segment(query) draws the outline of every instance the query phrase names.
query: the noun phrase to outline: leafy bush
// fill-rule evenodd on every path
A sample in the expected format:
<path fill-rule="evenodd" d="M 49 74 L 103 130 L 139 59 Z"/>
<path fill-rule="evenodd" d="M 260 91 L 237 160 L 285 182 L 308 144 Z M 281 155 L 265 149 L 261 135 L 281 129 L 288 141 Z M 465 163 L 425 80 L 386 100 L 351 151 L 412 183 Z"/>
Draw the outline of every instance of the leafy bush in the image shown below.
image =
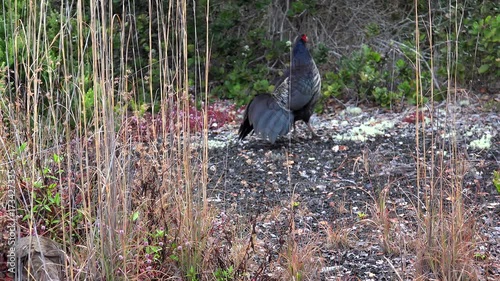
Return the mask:
<path fill-rule="evenodd" d="M 29 229 L 31 223 L 36 228 L 39 234 L 50 236 L 60 241 L 64 237 L 63 232 L 68 232 L 71 227 L 73 229 L 72 236 L 73 241 L 77 241 L 81 238 L 83 225 L 84 224 L 81 210 L 83 197 L 80 193 L 75 193 L 73 197 L 69 197 L 70 191 L 66 188 L 60 186 L 61 182 L 60 179 L 69 180 L 73 180 L 66 171 L 59 169 L 63 161 L 62 157 L 57 154 L 53 154 L 50 161 L 40 161 L 48 163 L 36 170 L 40 177 L 36 180 L 24 178 L 21 183 L 23 187 L 22 196 L 23 200 L 19 207 L 18 212 L 21 218 L 21 229 Z M 20 154 L 27 149 L 27 144 L 25 142 L 17 149 Z M 73 208 L 75 213 L 66 212 Z"/>
<path fill-rule="evenodd" d="M 233 70 L 226 75 L 222 84 L 213 88 L 212 94 L 220 98 L 226 98 L 233 99 L 237 105 L 242 105 L 248 103 L 253 96 L 260 93 L 270 93 L 275 88 L 268 82 L 270 81 L 261 78 L 266 77 L 266 70 L 263 65 L 253 68 L 248 66 L 248 62 L 245 60 L 240 62 L 240 64 L 234 66 Z"/>
<path fill-rule="evenodd" d="M 367 99 L 385 107 L 389 107 L 395 103 L 402 101 L 404 97 L 414 104 L 416 91 L 414 79 L 414 72 L 410 65 L 402 58 L 393 61 L 386 58 L 386 56 L 364 44 L 359 50 L 353 52 L 351 56 L 342 58 L 339 63 L 339 69 L 338 73 L 328 72 L 324 74 L 322 87 L 324 99 L 333 96 L 338 97 L 345 93 L 353 93 L 358 98 L 363 99 Z M 424 72 L 424 83 L 429 84 L 428 75 Z"/>
<path fill-rule="evenodd" d="M 211 1 L 209 33 L 210 47 L 210 89 L 212 97 L 233 99 L 237 105 L 244 105 L 256 94 L 273 91 L 273 79 L 281 74 L 278 70 L 285 69 L 290 50 L 283 38 L 293 30 L 300 30 L 311 18 L 320 23 L 326 21 L 324 12 L 316 1 L 306 0 L 292 1 L 283 13 L 287 23 L 280 30 L 263 27 L 263 22 L 269 21 L 270 11 L 280 5 L 268 0 L 249 1 L 237 0 Z M 473 0 L 457 4 L 456 11 L 445 7 L 449 6 L 446 0 L 432 2 L 432 7 L 424 3 L 419 3 L 418 10 L 424 12 L 431 8 L 435 20 L 432 32 L 436 55 L 442 59 L 435 64 L 439 81 L 444 81 L 450 64 L 453 74 L 463 83 L 477 79 L 496 79 L 500 74 L 500 51 L 498 47 L 500 39 L 500 23 L 499 8 L 495 1 L 485 1 Z M 125 92 L 131 96 L 119 102 L 127 103 L 128 108 L 142 113 L 158 109 L 158 89 L 162 87 L 159 73 L 162 63 L 152 54 L 165 47 L 166 42 L 160 40 L 158 30 L 150 30 L 150 24 L 159 21 L 155 14 L 149 15 L 149 6 L 138 2 L 131 6 L 121 1 L 113 1 L 113 10 L 120 12 L 126 28 L 117 25 L 111 31 L 115 65 L 124 64 L 123 69 L 119 68 L 111 75 L 129 80 L 125 89 L 115 89 L 116 94 Z M 386 107 L 401 100 L 414 101 L 415 87 L 413 69 L 409 61 L 415 54 L 389 59 L 372 45 L 364 45 L 361 49 L 350 54 L 339 63 L 340 73 L 323 73 L 323 94 L 325 98 L 355 93 L 356 97 L 369 100 Z M 42 92 L 50 92 L 54 98 L 68 94 L 58 90 L 60 77 L 79 76 L 77 52 L 64 54 L 60 52 L 61 41 L 74 37 L 78 27 L 70 13 L 61 15 L 56 4 L 49 4 L 47 8 L 45 29 L 48 42 L 54 42 L 49 46 L 45 46 L 43 67 L 39 73 Z M 26 16 L 26 0 L 6 3 L 6 16 L 0 19 L 0 60 L 7 69 L 14 69 L 13 64 L 17 61 L 27 61 L 29 46 L 24 46 L 23 40 L 15 40 L 17 24 L 23 22 Z M 187 16 L 189 45 L 188 50 L 189 85 L 203 91 L 205 85 L 195 85 L 194 80 L 200 73 L 207 56 L 204 52 L 206 34 L 205 21 L 207 0 L 189 3 Z M 375 42 L 384 32 L 384 24 L 376 21 L 366 21 L 363 30 L 367 42 Z M 329 49 L 332 45 L 325 42 L 314 47 L 313 54 L 318 65 L 329 63 Z M 428 33 L 426 25 L 422 24 L 420 47 L 422 59 L 429 60 Z M 91 71 L 85 66 L 86 85 L 75 87 L 75 91 L 83 90 L 83 94 L 89 95 L 88 89 L 93 85 Z M 458 38 L 459 54 L 449 51 L 450 45 L 442 42 L 452 42 L 454 38 Z M 414 41 L 411 30 L 403 30 L 404 35 L 394 39 Z M 59 73 L 63 62 L 71 65 L 74 73 Z M 70 49 L 78 50 L 78 42 L 69 39 Z M 17 74 L 21 82 L 26 80 L 22 66 Z M 402 13 L 409 7 L 398 6 L 394 14 Z M 89 59 L 92 54 L 90 49 L 85 49 L 83 58 Z M 122 38 L 131 38 L 138 44 L 128 45 Z M 425 84 L 431 79 L 427 69 L 423 74 Z M 89 34 L 88 25 L 82 25 L 82 34 Z M 120 62 L 120 47 L 127 55 Z M 332 35 L 316 32 L 320 39 Z M 47 102 L 45 95 L 41 95 L 41 102 Z M 126 17 L 129 12 L 137 16 Z M 454 28 L 456 23 L 460 24 L 460 29 Z M 168 1 L 162 4 L 166 10 Z M 455 30 L 461 30 L 460 34 L 455 34 Z M 404 43 L 411 48 L 412 43 Z M 453 57 L 447 62 L 448 55 Z M 338 42 L 345 45 L 350 42 Z M 2 86 L 8 89 L 11 85 Z"/>
<path fill-rule="evenodd" d="M 274 85 L 269 81 L 281 74 L 278 72 L 272 73 L 269 69 L 268 65 L 283 58 L 283 61 L 287 61 L 290 49 L 286 42 L 266 39 L 265 31 L 258 28 L 251 32 L 244 38 L 235 39 L 230 41 L 235 42 L 231 49 L 223 51 L 224 55 L 216 54 L 213 58 L 214 63 L 210 73 L 213 80 L 218 82 L 216 86 L 211 90 L 211 95 L 220 98 L 226 98 L 233 99 L 237 105 L 247 104 L 254 95 L 264 93 L 269 93 L 273 91 Z M 280 69 L 285 68 L 283 65 Z"/>
<path fill-rule="evenodd" d="M 468 31 L 468 33 L 473 36 L 467 41 L 465 45 L 470 48 L 475 48 L 478 62 L 479 62 L 479 66 L 477 70 L 478 74 L 483 75 L 490 75 L 494 77 L 500 77 L 500 47 L 499 49 L 500 41 L 500 15 L 493 16 L 489 15 L 482 19 L 473 22 L 471 27 Z"/>
<path fill-rule="evenodd" d="M 448 70 L 457 83 L 466 84 L 478 82 L 493 81 L 500 75 L 500 50 L 498 46 L 500 42 L 500 6 L 497 1 L 474 0 L 456 3 L 456 8 L 449 8 L 448 1 L 444 0 L 435 1 L 432 13 L 434 18 L 432 31 L 434 50 L 434 62 L 437 78 L 442 81 L 447 80 Z M 422 53 L 428 56 L 430 47 L 428 40 L 428 32 L 426 24 L 422 24 L 420 47 Z"/>
<path fill-rule="evenodd" d="M 493 181 L 492 179 L 493 184 L 495 187 L 498 193 L 500 194 L 500 171 L 493 171 Z"/>

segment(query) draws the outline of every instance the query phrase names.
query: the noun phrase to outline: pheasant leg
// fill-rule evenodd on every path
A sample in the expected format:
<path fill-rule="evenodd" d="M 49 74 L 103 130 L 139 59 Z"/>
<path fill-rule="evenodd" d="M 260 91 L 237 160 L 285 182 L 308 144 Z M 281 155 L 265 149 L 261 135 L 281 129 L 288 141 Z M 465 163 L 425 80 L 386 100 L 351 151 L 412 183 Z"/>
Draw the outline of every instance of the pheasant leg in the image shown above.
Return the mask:
<path fill-rule="evenodd" d="M 299 141 L 300 139 L 300 135 L 299 137 L 297 130 L 296 125 L 294 122 L 293 125 L 292 137 L 295 141 Z"/>
<path fill-rule="evenodd" d="M 306 123 L 307 126 L 312 135 L 312 138 L 319 138 L 319 135 L 315 133 L 315 132 L 312 127 L 310 123 Z"/>

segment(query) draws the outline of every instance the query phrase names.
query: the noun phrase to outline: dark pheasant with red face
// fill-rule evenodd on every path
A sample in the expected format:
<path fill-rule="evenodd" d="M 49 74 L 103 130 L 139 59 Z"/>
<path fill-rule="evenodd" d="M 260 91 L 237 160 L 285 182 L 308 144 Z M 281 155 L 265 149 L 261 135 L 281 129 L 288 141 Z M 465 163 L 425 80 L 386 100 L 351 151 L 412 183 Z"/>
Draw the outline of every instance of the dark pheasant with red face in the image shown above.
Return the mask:
<path fill-rule="evenodd" d="M 297 39 L 292 52 L 292 59 L 291 66 L 279 80 L 272 94 L 262 94 L 255 97 L 248 105 L 244 114 L 244 119 L 239 129 L 239 139 L 242 140 L 253 131 L 258 135 L 274 143 L 278 137 L 286 135 L 295 124 L 295 122 L 301 120 L 306 123 L 313 136 L 316 136 L 309 122 L 316 104 L 320 96 L 321 80 L 319 72 L 314 61 L 306 47 L 307 39 L 307 35 L 302 35 Z"/>

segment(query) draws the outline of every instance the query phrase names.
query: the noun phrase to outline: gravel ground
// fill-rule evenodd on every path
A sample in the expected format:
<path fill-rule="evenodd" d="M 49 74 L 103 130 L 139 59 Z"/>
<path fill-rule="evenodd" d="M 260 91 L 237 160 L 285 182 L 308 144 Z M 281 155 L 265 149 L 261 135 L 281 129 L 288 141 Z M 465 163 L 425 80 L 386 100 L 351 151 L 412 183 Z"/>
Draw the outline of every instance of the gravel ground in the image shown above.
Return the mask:
<path fill-rule="evenodd" d="M 309 270 L 319 272 L 322 280 L 409 280 L 415 279 L 416 253 L 420 245 L 417 234 L 418 224 L 417 208 L 425 202 L 424 198 L 430 194 L 429 181 L 421 181 L 421 186 L 417 187 L 417 157 L 426 162 L 418 179 L 434 174 L 437 194 L 440 185 L 449 186 L 455 182 L 462 185 L 461 195 L 465 203 L 465 216 L 471 218 L 477 230 L 473 238 L 477 243 L 471 254 L 479 280 L 498 280 L 500 276 L 500 198 L 492 182 L 493 170 L 500 170 L 500 118 L 495 108 L 488 109 L 483 101 L 462 100 L 455 105 L 436 104 L 433 113 L 426 109 L 420 116 L 411 111 L 397 113 L 370 108 L 349 107 L 334 114 L 327 114 L 316 117 L 313 125 L 321 135 L 320 139 L 310 139 L 304 124 L 298 124 L 298 135 L 294 139 L 284 138 L 273 144 L 253 136 L 242 142 L 235 141 L 239 124 L 229 124 L 210 135 L 210 198 L 222 211 L 223 216 L 255 235 L 258 244 L 251 254 L 256 268 L 255 280 L 276 280 L 285 269 L 282 265 L 284 240 L 292 238 L 297 242 L 299 256 L 308 258 L 311 252 L 319 253 L 318 266 Z M 445 193 L 443 208 L 449 213 L 450 203 L 457 195 Z M 417 127 L 419 132 L 418 155 L 415 138 Z M 430 168 L 432 160 L 438 163 L 443 159 L 442 165 L 436 164 L 434 170 Z M 314 266 L 316 260 L 312 254 L 309 260 Z M 313 273 L 308 279 L 318 280 Z M 441 278 L 429 274 L 427 278 Z"/>

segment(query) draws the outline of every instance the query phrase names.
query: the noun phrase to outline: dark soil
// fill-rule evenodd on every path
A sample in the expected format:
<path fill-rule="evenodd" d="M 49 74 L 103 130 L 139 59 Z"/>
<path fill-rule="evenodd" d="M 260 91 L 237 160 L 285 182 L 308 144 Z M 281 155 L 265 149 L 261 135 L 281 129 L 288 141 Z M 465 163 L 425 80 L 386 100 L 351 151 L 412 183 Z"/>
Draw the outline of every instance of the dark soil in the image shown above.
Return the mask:
<path fill-rule="evenodd" d="M 242 233 L 253 232 L 263 251 L 255 249 L 248 254 L 256 263 L 255 280 L 272 280 L 282 276 L 283 254 L 287 239 L 297 241 L 299 255 L 307 256 L 313 247 L 322 264 L 316 270 L 323 280 L 410 280 L 416 278 L 417 253 L 426 243 L 418 231 L 423 215 L 427 215 L 425 205 L 431 195 L 431 184 L 434 184 L 433 194 L 438 200 L 442 196 L 445 217 L 451 210 L 451 201 L 459 196 L 451 193 L 451 186 L 460 186 L 461 195 L 466 207 L 464 215 L 477 231 L 469 241 L 476 241 L 469 258 L 480 280 L 498 280 L 500 273 L 500 212 L 499 195 L 492 182 L 493 172 L 500 169 L 500 118 L 495 110 L 484 109 L 484 101 L 464 102 L 455 106 L 436 105 L 434 114 L 426 110 L 420 116 L 411 111 L 396 113 L 366 108 L 357 113 L 346 110 L 334 114 L 318 116 L 314 126 L 320 135 L 320 139 L 311 139 L 305 126 L 298 124 L 299 139 L 284 138 L 273 144 L 253 136 L 242 142 L 236 142 L 237 123 L 226 127 L 209 136 L 214 143 L 223 143 L 225 147 L 210 149 L 210 199 L 229 218 L 236 224 L 243 224 Z M 392 123 L 373 135 L 354 133 L 362 124 L 374 128 L 387 122 Z M 477 148 L 470 144 L 485 135 L 491 135 L 490 148 Z M 422 126 L 422 121 L 432 118 L 433 122 Z M 415 138 L 417 127 L 419 132 L 418 146 Z M 442 278 L 428 273 L 427 278 Z M 312 272 L 309 280 L 318 280 Z M 414 124 L 417 118 L 420 125 Z"/>

